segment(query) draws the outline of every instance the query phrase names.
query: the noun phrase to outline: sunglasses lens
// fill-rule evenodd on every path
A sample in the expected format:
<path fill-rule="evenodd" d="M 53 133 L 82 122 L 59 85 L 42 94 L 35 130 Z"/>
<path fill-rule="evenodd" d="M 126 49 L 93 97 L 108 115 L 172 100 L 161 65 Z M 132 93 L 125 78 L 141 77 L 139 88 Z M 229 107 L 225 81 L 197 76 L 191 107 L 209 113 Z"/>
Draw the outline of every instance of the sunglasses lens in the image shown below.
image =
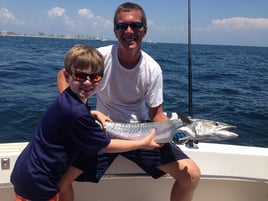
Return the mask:
<path fill-rule="evenodd" d="M 120 23 L 116 24 L 116 29 L 120 31 L 122 30 L 126 30 L 128 27 L 129 26 L 134 30 L 142 28 L 144 25 L 142 22 L 137 22 L 133 23 L 129 23 L 131 24 L 125 23 Z"/>
<path fill-rule="evenodd" d="M 134 23 L 130 24 L 130 27 L 133 29 L 139 29 L 143 27 L 143 23 L 139 22 Z"/>
<path fill-rule="evenodd" d="M 102 81 L 103 73 L 97 73 L 89 74 L 82 72 L 80 72 L 73 70 L 71 74 L 72 78 L 77 81 L 83 82 L 86 81 L 89 77 L 90 81 L 95 82 L 99 82 L 101 79 Z"/>
<path fill-rule="evenodd" d="M 72 74 L 71 74 L 74 80 L 79 81 L 85 81 L 87 78 L 87 74 L 86 74 L 82 72 L 72 71 Z"/>
<path fill-rule="evenodd" d="M 116 29 L 120 31 L 121 30 L 126 30 L 128 28 L 128 24 L 123 23 L 119 23 L 117 24 L 116 25 Z"/>
<path fill-rule="evenodd" d="M 89 78 L 94 82 L 100 82 L 98 81 L 102 80 L 102 74 L 98 73 L 96 74 L 92 74 L 92 77 Z"/>

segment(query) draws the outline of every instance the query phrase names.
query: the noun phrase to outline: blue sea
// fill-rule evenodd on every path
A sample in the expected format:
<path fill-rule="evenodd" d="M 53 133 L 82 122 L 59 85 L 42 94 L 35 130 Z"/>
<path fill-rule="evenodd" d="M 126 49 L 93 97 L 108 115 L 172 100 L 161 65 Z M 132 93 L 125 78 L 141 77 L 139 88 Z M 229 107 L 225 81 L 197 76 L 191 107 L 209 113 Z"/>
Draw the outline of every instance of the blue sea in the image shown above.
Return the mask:
<path fill-rule="evenodd" d="M 193 118 L 211 119 L 228 123 L 238 126 L 235 132 L 239 134 L 239 138 L 219 142 L 228 144 L 263 147 L 268 147 L 268 47 L 260 47 L 230 46 L 210 45 L 192 45 L 192 104 Z M 12 142 L 29 141 L 36 126 L 41 116 L 58 95 L 56 81 L 56 74 L 63 66 L 64 54 L 75 44 L 87 44 L 98 47 L 114 43 L 114 41 L 100 41 L 28 37 L 16 37 L 0 36 L 0 90 L 1 94 L 0 103 L 0 143 Z M 143 49 L 153 57 L 162 67 L 164 79 L 164 109 L 170 116 L 170 112 L 179 112 L 187 116 L 189 115 L 188 92 L 188 71 L 187 44 L 143 43 Z M 95 97 L 93 96 L 88 104 L 95 108 Z"/>

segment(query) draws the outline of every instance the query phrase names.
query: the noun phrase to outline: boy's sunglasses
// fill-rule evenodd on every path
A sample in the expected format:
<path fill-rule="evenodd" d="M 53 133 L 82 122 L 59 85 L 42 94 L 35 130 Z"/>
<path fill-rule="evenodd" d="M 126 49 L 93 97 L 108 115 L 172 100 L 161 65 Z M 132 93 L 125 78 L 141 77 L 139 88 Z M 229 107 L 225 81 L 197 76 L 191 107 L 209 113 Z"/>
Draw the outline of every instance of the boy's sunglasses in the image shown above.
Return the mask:
<path fill-rule="evenodd" d="M 120 31 L 121 31 L 125 30 L 124 31 L 130 26 L 132 30 L 136 30 L 142 28 L 144 25 L 144 23 L 140 22 L 135 22 L 133 23 L 119 23 L 115 25 L 115 28 Z"/>
<path fill-rule="evenodd" d="M 98 82 L 102 80 L 103 76 L 103 72 L 94 73 L 90 74 L 84 72 L 73 70 L 72 69 L 71 74 L 72 78 L 77 81 L 82 82 L 84 82 L 89 79 L 92 82 Z"/>

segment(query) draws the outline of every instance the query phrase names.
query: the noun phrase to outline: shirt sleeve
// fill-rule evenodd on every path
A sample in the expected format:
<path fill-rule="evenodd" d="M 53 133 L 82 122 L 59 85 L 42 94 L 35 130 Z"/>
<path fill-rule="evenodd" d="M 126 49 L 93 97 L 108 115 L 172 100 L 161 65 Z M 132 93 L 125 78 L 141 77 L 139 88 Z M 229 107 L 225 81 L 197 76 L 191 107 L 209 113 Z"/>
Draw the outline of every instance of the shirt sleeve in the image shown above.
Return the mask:
<path fill-rule="evenodd" d="M 84 155 L 89 157 L 94 155 L 98 152 L 104 148 L 110 143 L 111 139 L 91 115 L 84 115 L 80 117 L 79 117 L 74 124 L 73 129 L 73 137 L 76 143 L 81 151 Z"/>
<path fill-rule="evenodd" d="M 158 70 L 151 72 L 151 79 L 149 85 L 148 90 L 146 94 L 146 102 L 148 107 L 156 107 L 162 104 L 163 102 L 163 80 L 162 71 L 158 69 Z"/>

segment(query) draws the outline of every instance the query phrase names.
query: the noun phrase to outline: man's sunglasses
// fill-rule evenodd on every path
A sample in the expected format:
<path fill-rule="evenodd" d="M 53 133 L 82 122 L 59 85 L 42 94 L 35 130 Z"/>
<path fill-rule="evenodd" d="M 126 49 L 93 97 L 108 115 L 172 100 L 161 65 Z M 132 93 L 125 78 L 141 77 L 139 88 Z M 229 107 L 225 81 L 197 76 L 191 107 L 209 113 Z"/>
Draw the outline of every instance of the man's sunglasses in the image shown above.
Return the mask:
<path fill-rule="evenodd" d="M 98 82 L 102 80 L 103 76 L 103 72 L 94 73 L 90 74 L 84 72 L 73 70 L 72 69 L 71 74 L 72 78 L 77 81 L 82 82 L 84 82 L 89 79 L 92 82 Z"/>
<path fill-rule="evenodd" d="M 119 23 L 115 25 L 115 28 L 120 31 L 124 31 L 130 26 L 132 30 L 136 30 L 142 28 L 144 25 L 144 23 L 140 22 L 135 22 L 133 23 Z"/>

